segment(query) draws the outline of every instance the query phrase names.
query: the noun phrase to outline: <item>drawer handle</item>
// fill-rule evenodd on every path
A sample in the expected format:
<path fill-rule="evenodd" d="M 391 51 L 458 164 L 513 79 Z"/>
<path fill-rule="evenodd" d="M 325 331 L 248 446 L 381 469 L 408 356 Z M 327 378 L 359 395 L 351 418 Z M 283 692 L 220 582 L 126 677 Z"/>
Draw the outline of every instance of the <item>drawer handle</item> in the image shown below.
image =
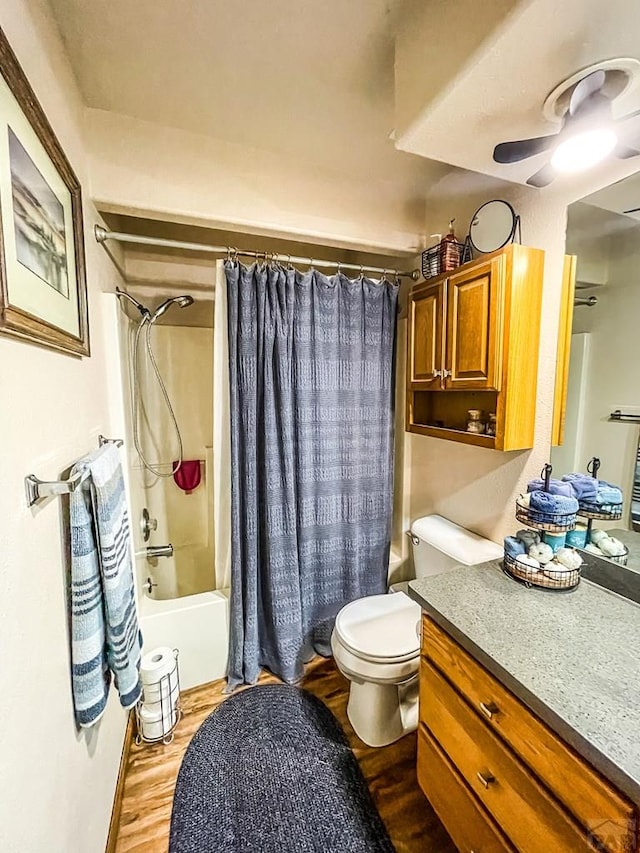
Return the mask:
<path fill-rule="evenodd" d="M 495 777 L 491 773 L 483 774 L 482 772 L 478 771 L 476 775 L 478 779 L 485 788 L 488 789 L 490 785 L 496 782 Z"/>
<path fill-rule="evenodd" d="M 491 719 L 499 713 L 499 708 L 495 703 L 491 702 L 488 703 L 480 702 L 480 708 L 487 718 Z"/>

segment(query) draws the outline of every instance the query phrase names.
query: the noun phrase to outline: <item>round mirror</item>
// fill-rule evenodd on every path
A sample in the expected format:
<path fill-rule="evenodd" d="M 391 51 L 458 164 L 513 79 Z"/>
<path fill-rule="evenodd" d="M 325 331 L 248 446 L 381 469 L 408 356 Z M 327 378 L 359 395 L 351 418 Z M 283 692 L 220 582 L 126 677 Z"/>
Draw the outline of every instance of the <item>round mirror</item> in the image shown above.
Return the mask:
<path fill-rule="evenodd" d="M 476 251 L 483 254 L 495 251 L 503 247 L 513 240 L 516 229 L 518 219 L 513 208 L 508 202 L 501 200 L 492 200 L 481 205 L 472 217 L 469 232 L 471 244 Z"/>

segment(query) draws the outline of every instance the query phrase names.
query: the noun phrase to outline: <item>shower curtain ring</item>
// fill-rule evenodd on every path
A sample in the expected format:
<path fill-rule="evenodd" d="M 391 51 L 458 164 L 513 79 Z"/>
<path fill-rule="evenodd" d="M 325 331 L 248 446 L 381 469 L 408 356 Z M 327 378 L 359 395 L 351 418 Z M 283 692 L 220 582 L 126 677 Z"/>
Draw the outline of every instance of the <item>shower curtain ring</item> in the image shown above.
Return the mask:
<path fill-rule="evenodd" d="M 362 280 L 364 280 L 364 269 L 363 265 L 360 265 L 360 269 L 359 278 Z"/>

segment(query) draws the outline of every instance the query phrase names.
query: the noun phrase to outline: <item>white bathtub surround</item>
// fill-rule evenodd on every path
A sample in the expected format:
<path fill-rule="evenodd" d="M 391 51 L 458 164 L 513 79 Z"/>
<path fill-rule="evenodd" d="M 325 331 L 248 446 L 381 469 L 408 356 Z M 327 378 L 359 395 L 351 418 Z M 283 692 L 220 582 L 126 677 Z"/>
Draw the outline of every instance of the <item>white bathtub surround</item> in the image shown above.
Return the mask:
<path fill-rule="evenodd" d="M 140 603 L 140 610 L 145 652 L 159 646 L 166 646 L 179 649 L 180 685 L 183 690 L 223 677 L 226 672 L 228 649 L 228 590 L 217 590 L 175 599 L 155 600 L 144 595 Z"/>
<path fill-rule="evenodd" d="M 231 473 L 230 416 L 229 383 L 229 359 L 227 313 L 227 286 L 223 260 L 217 260 L 216 268 L 213 344 L 213 483 L 213 530 L 215 562 L 215 585 L 218 590 L 231 586 L 231 497 L 230 493 Z"/>

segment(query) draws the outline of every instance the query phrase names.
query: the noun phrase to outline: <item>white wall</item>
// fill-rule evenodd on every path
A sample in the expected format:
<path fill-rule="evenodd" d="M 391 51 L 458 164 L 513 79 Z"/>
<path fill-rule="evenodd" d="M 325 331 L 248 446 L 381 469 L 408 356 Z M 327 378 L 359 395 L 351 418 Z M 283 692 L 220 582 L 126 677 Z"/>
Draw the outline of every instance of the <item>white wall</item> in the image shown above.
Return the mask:
<path fill-rule="evenodd" d="M 95 447 L 98 433 L 118 436 L 123 430 L 115 345 L 115 299 L 103 293 L 116 285 L 114 267 L 90 236 L 96 214 L 89 200 L 85 151 L 81 133 L 82 109 L 75 83 L 45 0 L 5 0 L 0 7 L 0 22 L 85 190 L 84 194 L 92 358 L 80 360 L 0 336 L 0 445 L 2 449 L 2 487 L 0 491 L 0 637 L 2 685 L 0 692 L 0 849 L 5 853 L 96 853 L 104 849 L 126 720 L 113 692 L 104 717 L 92 731 L 76 731 L 71 695 L 66 589 L 66 549 L 62 501 L 54 498 L 32 511 L 25 507 L 23 476 L 32 472 L 43 478 L 55 478 L 78 457 Z"/>

